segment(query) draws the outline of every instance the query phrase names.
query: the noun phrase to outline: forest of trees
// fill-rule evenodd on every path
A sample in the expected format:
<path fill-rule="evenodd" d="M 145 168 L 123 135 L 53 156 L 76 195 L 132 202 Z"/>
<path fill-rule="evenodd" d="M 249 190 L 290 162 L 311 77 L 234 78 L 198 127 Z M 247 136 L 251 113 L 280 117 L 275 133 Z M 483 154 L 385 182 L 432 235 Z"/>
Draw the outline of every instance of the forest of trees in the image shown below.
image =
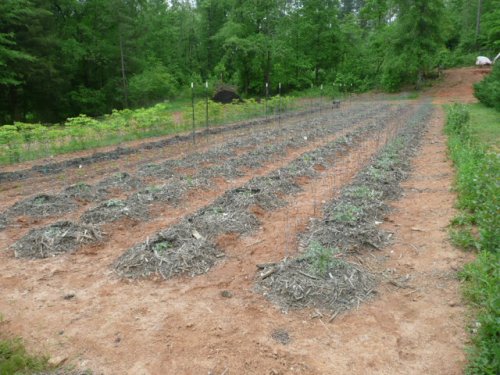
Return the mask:
<path fill-rule="evenodd" d="M 378 87 L 392 92 L 406 85 L 420 86 L 425 79 L 435 74 L 435 68 L 474 62 L 472 54 L 481 53 L 491 57 L 500 51 L 500 0 L 159 0 L 0 0 L 0 124 L 22 121 L 56 122 L 79 113 L 97 116 L 118 108 L 143 106 L 185 94 L 191 80 L 200 86 L 205 80 L 235 84 L 244 95 L 262 95 L 267 81 L 273 91 L 281 81 L 285 90 L 298 90 L 325 83 L 344 83 L 357 92 Z"/>

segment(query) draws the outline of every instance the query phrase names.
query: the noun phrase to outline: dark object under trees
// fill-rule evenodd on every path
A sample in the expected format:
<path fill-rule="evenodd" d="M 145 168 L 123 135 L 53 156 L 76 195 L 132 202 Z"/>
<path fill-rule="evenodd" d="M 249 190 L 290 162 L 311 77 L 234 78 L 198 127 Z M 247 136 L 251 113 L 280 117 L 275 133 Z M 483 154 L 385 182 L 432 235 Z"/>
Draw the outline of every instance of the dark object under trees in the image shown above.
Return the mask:
<path fill-rule="evenodd" d="M 212 99 L 214 101 L 220 103 L 226 104 L 231 103 L 236 100 L 237 101 L 242 101 L 241 97 L 238 95 L 235 87 L 227 85 L 223 85 L 218 87 Z"/>

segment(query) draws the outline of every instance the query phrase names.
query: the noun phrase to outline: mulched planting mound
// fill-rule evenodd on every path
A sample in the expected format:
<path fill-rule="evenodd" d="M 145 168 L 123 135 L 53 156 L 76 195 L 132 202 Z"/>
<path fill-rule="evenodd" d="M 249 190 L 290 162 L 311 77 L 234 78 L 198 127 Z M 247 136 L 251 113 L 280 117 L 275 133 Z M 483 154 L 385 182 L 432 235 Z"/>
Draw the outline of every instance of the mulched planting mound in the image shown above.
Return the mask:
<path fill-rule="evenodd" d="M 245 234 L 250 233 L 258 228 L 260 224 L 257 218 L 252 214 L 244 210 L 236 209 L 230 206 L 225 206 L 221 204 L 213 204 L 206 208 L 201 210 L 193 216 L 187 219 L 198 231 L 202 235 L 209 239 L 213 239 L 222 234 L 227 233 L 232 233 Z"/>
<path fill-rule="evenodd" d="M 315 241 L 324 246 L 333 246 L 341 248 L 346 251 L 354 251 L 361 247 L 368 245 L 377 248 L 384 246 L 389 241 L 389 234 L 381 231 L 378 228 L 377 223 L 388 210 L 388 207 L 382 201 L 382 192 L 370 188 L 368 184 L 360 186 L 354 186 L 346 189 L 339 199 L 336 199 L 325 207 L 325 217 L 321 220 L 314 220 L 311 225 L 310 230 L 303 239 L 302 243 L 308 244 Z"/>
<path fill-rule="evenodd" d="M 115 262 L 114 267 L 119 275 L 129 278 L 140 278 L 159 275 L 166 279 L 183 274 L 193 276 L 205 273 L 225 254 L 219 252 L 207 239 L 200 235 L 191 223 L 182 222 L 159 233 L 154 237 L 130 249 Z"/>
<path fill-rule="evenodd" d="M 45 258 L 71 252 L 77 249 L 84 244 L 94 243 L 99 241 L 103 238 L 103 234 L 97 227 L 90 225 L 83 225 L 66 221 L 62 221 L 46 227 L 32 230 L 25 236 L 11 246 L 17 258 Z"/>
<path fill-rule="evenodd" d="M 232 179 L 244 176 L 245 174 L 239 169 L 233 165 L 229 162 L 222 161 L 222 165 L 217 165 L 201 169 L 193 178 L 210 179 L 216 177 L 223 177 L 228 179 Z"/>
<path fill-rule="evenodd" d="M 66 188 L 62 193 L 63 196 L 77 200 L 77 201 L 90 202 L 95 201 L 93 202 L 99 201 L 106 198 L 107 193 L 103 190 L 98 190 L 93 186 L 83 183 L 72 185 Z"/>
<path fill-rule="evenodd" d="M 244 167 L 253 169 L 257 168 L 262 167 L 262 165 L 269 161 L 271 157 L 280 154 L 286 154 L 287 142 L 286 140 L 284 143 L 268 145 L 263 146 L 251 151 L 244 155 L 231 161 L 234 166 L 240 168 Z"/>
<path fill-rule="evenodd" d="M 129 200 L 144 205 L 159 201 L 164 202 L 168 202 L 172 204 L 177 204 L 188 189 L 193 186 L 188 180 L 182 179 L 177 179 L 166 184 L 159 186 L 149 186 L 135 193 Z"/>
<path fill-rule="evenodd" d="M 292 309 L 312 307 L 326 309 L 339 312 L 359 304 L 372 296 L 376 283 L 375 277 L 354 265 L 344 261 L 338 261 L 324 272 L 324 276 L 317 273 L 306 259 L 296 259 L 285 261 L 276 265 L 267 265 L 261 270 L 262 279 L 257 285 L 255 290 L 285 309 Z"/>
<path fill-rule="evenodd" d="M 371 297 L 378 281 L 376 276 L 364 269 L 360 265 L 349 262 L 347 254 L 368 247 L 372 249 L 387 245 L 389 235 L 377 227 L 390 208 L 383 200 L 396 198 L 400 192 L 399 184 L 408 174 L 411 157 L 415 154 L 425 126 L 431 114 L 431 105 L 423 105 L 399 132 L 398 138 L 380 151 L 371 165 L 360 172 L 352 184 L 342 190 L 340 197 L 327 204 L 324 210 L 324 218 L 313 220 L 306 234 L 302 235 L 301 244 L 306 249 L 305 253 L 294 259 L 286 259 L 279 263 L 260 266 L 262 270 L 257 278 L 255 289 L 283 309 L 312 307 L 330 310 L 335 314 L 353 307 Z"/>
<path fill-rule="evenodd" d="M 77 207 L 75 200 L 63 195 L 53 195 L 41 194 L 36 196 L 19 202 L 15 204 L 5 212 L 6 216 L 13 217 L 24 216 L 24 215 L 38 218 L 64 214 L 71 211 Z"/>
<path fill-rule="evenodd" d="M 196 164 L 218 161 L 224 159 L 230 158 L 235 156 L 236 147 L 232 147 L 227 144 L 224 146 L 216 146 L 204 152 L 198 152 L 190 154 L 183 158 L 177 161 L 178 167 L 190 167 Z M 241 140 L 241 145 L 245 145 L 252 142 L 251 138 L 246 138 Z"/>
<path fill-rule="evenodd" d="M 125 172 L 118 172 L 111 177 L 99 182 L 96 187 L 98 190 L 102 190 L 109 191 L 114 189 L 123 190 L 135 190 L 144 186 L 141 180 Z"/>
<path fill-rule="evenodd" d="M 8 225 L 9 221 L 7 217 L 5 215 L 1 214 L 0 215 L 0 231 L 5 229 Z"/>
<path fill-rule="evenodd" d="M 80 219 L 83 223 L 92 224 L 110 223 L 126 217 L 139 221 L 145 221 L 149 219 L 148 207 L 141 203 L 132 199 L 125 200 L 111 199 L 85 212 Z"/>
<path fill-rule="evenodd" d="M 175 172 L 175 168 L 177 167 L 175 162 L 170 160 L 159 164 L 148 164 L 141 166 L 138 170 L 137 174 L 140 176 L 156 177 L 162 179 L 168 179 L 174 176 Z"/>

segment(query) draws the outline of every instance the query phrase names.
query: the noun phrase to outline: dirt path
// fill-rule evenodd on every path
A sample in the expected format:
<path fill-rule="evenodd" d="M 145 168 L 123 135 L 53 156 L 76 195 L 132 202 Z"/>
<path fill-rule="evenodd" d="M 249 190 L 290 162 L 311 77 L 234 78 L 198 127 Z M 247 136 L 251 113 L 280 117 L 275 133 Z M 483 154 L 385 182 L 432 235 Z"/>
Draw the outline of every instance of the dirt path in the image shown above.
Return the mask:
<path fill-rule="evenodd" d="M 326 314 L 309 310 L 284 313 L 252 290 L 256 263 L 279 260 L 297 249 L 296 243 L 287 243 L 286 229 L 293 234 L 304 229 L 310 217 L 315 215 L 317 202 L 332 197 L 327 177 L 309 184 L 290 208 L 260 214 L 265 225 L 256 235 L 244 237 L 224 236 L 218 241 L 228 255 L 227 260 L 206 274 L 195 278 L 179 278 L 166 281 L 147 280 L 130 282 L 118 279 L 107 266 L 113 257 L 123 251 L 121 239 L 130 238 L 131 230 L 126 224 L 115 233 L 114 247 L 41 261 L 20 261 L 1 254 L 4 269 L 0 275 L 0 309 L 5 319 L 0 328 L 4 334 L 22 336 L 31 350 L 44 352 L 83 369 L 88 368 L 99 374 L 132 374 L 136 375 L 183 374 L 462 374 L 465 362 L 464 345 L 467 338 L 465 327 L 465 308 L 461 303 L 457 271 L 471 256 L 451 247 L 447 239 L 447 226 L 454 213 L 454 195 L 451 191 L 453 169 L 446 155 L 446 140 L 443 134 L 444 114 L 438 107 L 422 142 L 422 149 L 413 161 L 411 177 L 404 183 L 404 196 L 392 204 L 395 209 L 387 217 L 383 226 L 394 233 L 395 244 L 365 257 L 365 261 L 392 279 L 405 278 L 405 288 L 384 281 L 378 289 L 378 297 L 331 321 Z M 444 83 L 426 93 L 437 103 L 459 100 L 472 101 L 470 84 L 482 77 L 474 68 L 449 71 Z M 290 336 L 287 344 L 278 342 L 284 331 Z M 353 173 L 345 173 L 339 183 L 348 181 Z M 356 157 L 348 157 L 350 163 L 356 162 Z"/>
<path fill-rule="evenodd" d="M 457 68 L 444 71 L 442 81 L 436 84 L 425 92 L 425 96 L 430 96 L 435 104 L 444 104 L 453 102 L 468 103 L 478 102 L 477 101 L 473 94 L 473 85 L 483 79 L 485 75 L 490 73 L 491 69 L 487 67 L 479 68 L 474 67 L 472 68 Z"/>

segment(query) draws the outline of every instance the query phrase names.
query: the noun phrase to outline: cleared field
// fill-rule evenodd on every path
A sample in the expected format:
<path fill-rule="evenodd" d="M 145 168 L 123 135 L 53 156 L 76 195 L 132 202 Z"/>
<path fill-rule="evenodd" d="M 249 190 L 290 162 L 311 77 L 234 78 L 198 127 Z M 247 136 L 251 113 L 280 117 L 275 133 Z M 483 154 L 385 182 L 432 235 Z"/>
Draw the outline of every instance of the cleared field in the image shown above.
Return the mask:
<path fill-rule="evenodd" d="M 318 351 L 323 358 L 329 349 L 313 345 L 318 323 L 331 324 L 339 315 L 375 297 L 382 284 L 404 289 L 407 280 L 385 272 L 384 260 L 375 254 L 392 240 L 392 234 L 379 228 L 390 209 L 386 202 L 401 195 L 400 182 L 407 177 L 411 161 L 432 113 L 431 104 L 359 102 L 339 109 L 328 109 L 287 118 L 241 124 L 199 138 L 194 146 L 188 136 L 101 152 L 98 156 L 81 155 L 5 171 L 2 175 L 0 230 L 3 268 L 0 310 L 9 318 L 9 327 L 30 340 L 43 343 L 42 348 L 80 367 L 108 374 L 213 373 L 267 373 L 329 373 L 330 367 L 302 351 Z M 287 346 L 301 335 L 302 347 Z"/>

